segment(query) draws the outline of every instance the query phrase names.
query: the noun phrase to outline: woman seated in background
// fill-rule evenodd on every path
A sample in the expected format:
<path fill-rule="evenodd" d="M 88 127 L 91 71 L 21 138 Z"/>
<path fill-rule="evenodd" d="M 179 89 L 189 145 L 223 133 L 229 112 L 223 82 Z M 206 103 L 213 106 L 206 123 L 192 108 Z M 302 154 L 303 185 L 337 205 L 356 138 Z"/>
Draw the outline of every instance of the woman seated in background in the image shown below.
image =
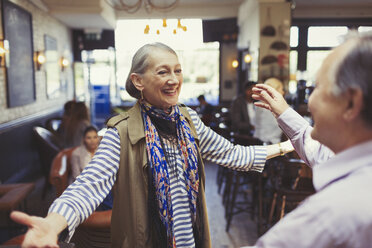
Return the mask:
<path fill-rule="evenodd" d="M 83 145 L 78 146 L 72 153 L 71 156 L 71 172 L 69 180 L 69 184 L 70 184 L 75 181 L 76 177 L 82 172 L 86 165 L 88 165 L 96 151 L 98 147 L 100 140 L 97 129 L 93 126 L 89 126 L 85 129 L 84 134 L 83 141 Z"/>
<path fill-rule="evenodd" d="M 100 142 L 100 138 L 97 130 L 94 126 L 89 126 L 84 130 L 83 145 L 78 146 L 72 153 L 71 158 L 71 172 L 69 180 L 69 184 L 72 184 L 75 180 L 89 163 L 92 159 L 97 149 Z M 110 190 L 110 192 L 101 204 L 95 211 L 102 211 L 112 209 L 113 199 Z"/>
<path fill-rule="evenodd" d="M 63 141 L 66 130 L 67 123 L 69 122 L 72 112 L 72 110 L 74 107 L 76 103 L 76 101 L 74 100 L 69 100 L 71 101 L 67 101 L 64 105 L 64 111 L 62 117 L 60 126 L 58 128 L 57 133 L 62 142 Z"/>
<path fill-rule="evenodd" d="M 71 112 L 71 115 L 66 124 L 65 129 L 63 140 L 64 142 L 64 147 L 67 148 L 71 147 L 80 146 L 82 143 L 84 134 L 84 130 L 89 126 L 90 126 L 89 113 L 88 109 L 85 104 L 84 102 L 78 102 L 74 104 L 74 105 Z"/>

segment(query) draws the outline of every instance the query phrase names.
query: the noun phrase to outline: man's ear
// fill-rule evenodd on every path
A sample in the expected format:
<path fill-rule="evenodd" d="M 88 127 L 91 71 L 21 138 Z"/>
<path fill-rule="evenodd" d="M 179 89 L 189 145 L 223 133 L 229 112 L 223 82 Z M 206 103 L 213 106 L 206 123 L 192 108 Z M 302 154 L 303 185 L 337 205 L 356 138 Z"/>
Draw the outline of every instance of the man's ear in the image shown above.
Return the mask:
<path fill-rule="evenodd" d="M 360 114 L 362 110 L 363 106 L 363 94 L 362 90 L 358 89 L 349 89 L 347 93 L 345 98 L 347 99 L 348 103 L 346 109 L 346 110 L 343 115 L 344 119 L 347 121 L 351 121 L 357 118 Z"/>
<path fill-rule="evenodd" d="M 136 73 L 131 73 L 130 78 L 133 84 L 137 89 L 137 90 L 142 91 L 144 88 L 143 81 L 140 75 Z"/>

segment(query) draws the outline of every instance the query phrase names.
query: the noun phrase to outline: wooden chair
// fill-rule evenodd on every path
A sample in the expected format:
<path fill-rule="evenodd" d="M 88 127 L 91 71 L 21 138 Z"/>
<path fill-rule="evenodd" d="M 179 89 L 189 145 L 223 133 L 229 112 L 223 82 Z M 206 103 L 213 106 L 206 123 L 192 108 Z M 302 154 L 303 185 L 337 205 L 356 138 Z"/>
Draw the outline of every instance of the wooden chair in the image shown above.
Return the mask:
<path fill-rule="evenodd" d="M 277 178 L 275 178 L 274 183 L 273 196 L 270 210 L 268 218 L 268 224 L 269 226 L 273 224 L 272 222 L 275 222 L 279 220 L 288 212 L 292 210 L 298 206 L 302 201 L 315 192 L 312 182 L 312 172 L 311 168 L 306 165 L 302 160 L 298 159 L 288 159 L 281 165 L 279 174 Z M 275 215 L 277 217 L 274 219 Z"/>
<path fill-rule="evenodd" d="M 86 247 L 94 248 L 95 247 L 111 247 L 111 218 L 112 210 L 107 210 L 105 211 L 96 211 L 78 227 L 73 236 L 70 242 L 75 243 L 77 248 Z M 60 196 L 67 187 L 68 185 L 68 180 L 71 170 L 70 157 L 72 153 L 75 148 L 68 148 L 70 149 L 65 149 L 58 153 L 54 159 L 50 173 L 49 182 L 55 187 L 57 196 Z"/>
<path fill-rule="evenodd" d="M 47 129 L 52 133 L 58 136 L 59 136 L 58 131 L 62 123 L 62 118 L 60 117 L 55 117 L 47 120 L 45 124 L 46 129 Z"/>

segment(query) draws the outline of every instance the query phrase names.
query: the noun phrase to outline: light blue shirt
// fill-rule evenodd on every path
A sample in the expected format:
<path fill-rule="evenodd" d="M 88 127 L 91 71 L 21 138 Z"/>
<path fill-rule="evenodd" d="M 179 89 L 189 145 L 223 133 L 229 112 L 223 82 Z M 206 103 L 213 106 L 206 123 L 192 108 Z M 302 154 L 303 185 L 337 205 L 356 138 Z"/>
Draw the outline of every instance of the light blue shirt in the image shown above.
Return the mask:
<path fill-rule="evenodd" d="M 335 155 L 326 147 L 311 139 L 310 134 L 312 127 L 292 109 L 287 109 L 278 119 L 279 125 L 291 140 L 302 159 L 313 168 L 313 182 L 317 193 L 309 197 L 298 207 L 288 214 L 257 241 L 255 247 L 318 248 L 328 247 L 363 248 L 372 247 L 372 199 L 371 195 L 372 187 L 372 141 L 356 145 Z"/>

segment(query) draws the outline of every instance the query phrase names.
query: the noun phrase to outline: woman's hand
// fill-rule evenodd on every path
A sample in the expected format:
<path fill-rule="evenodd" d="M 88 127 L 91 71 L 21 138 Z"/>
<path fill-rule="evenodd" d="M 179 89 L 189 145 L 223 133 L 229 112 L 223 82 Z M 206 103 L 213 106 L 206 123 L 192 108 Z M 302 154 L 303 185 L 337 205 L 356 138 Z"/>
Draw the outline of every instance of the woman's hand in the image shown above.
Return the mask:
<path fill-rule="evenodd" d="M 67 225 L 67 223 L 63 216 L 58 214 L 54 213 L 49 214 L 46 218 L 31 216 L 21 212 L 13 211 L 10 216 L 14 221 L 20 224 L 28 226 L 28 230 L 25 237 L 21 247 L 35 247 L 56 248 L 60 247 L 57 245 L 58 235 Z"/>
<path fill-rule="evenodd" d="M 258 100 L 261 102 L 257 102 L 253 103 L 257 106 L 270 110 L 276 118 L 279 116 L 289 107 L 285 100 L 283 96 L 273 88 L 270 86 L 263 84 L 257 84 L 252 89 L 253 93 L 252 97 L 256 100 Z"/>

